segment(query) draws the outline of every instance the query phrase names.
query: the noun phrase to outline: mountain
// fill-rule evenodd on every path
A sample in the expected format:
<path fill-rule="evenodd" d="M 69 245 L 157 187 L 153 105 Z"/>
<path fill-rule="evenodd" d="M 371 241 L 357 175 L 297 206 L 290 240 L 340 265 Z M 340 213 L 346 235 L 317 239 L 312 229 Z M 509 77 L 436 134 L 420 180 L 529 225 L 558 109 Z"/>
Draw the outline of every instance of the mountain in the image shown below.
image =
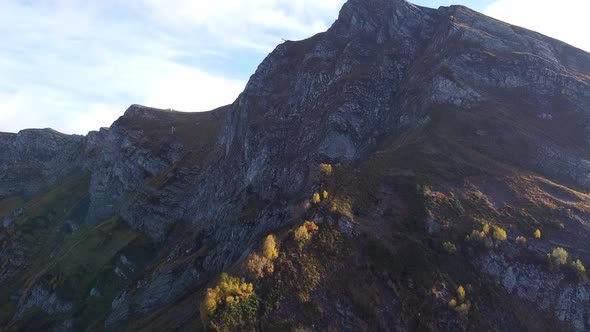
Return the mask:
<path fill-rule="evenodd" d="M 0 325 L 6 330 L 337 330 L 440 330 L 515 331 L 590 330 L 590 289 L 583 264 L 590 262 L 590 54 L 549 37 L 484 16 L 463 6 L 423 8 L 401 0 L 348 0 L 331 28 L 306 40 L 283 42 L 262 62 L 234 103 L 205 113 L 184 113 L 133 105 L 111 127 L 83 136 L 69 136 L 47 129 L 0 134 Z"/>

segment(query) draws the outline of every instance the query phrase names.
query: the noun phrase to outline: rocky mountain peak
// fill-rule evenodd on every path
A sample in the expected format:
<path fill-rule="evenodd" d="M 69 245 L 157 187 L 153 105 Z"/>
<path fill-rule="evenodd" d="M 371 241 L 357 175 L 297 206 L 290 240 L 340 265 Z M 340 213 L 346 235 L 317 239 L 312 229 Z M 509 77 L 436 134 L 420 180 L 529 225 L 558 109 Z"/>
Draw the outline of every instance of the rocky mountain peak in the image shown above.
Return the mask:
<path fill-rule="evenodd" d="M 138 119 L 143 118 L 145 119 L 156 118 L 160 115 L 174 113 L 175 111 L 171 109 L 160 109 L 146 106 L 137 104 L 132 104 L 134 105 L 129 106 L 127 110 L 124 113 L 123 117 L 129 118 L 131 119 L 136 118 Z"/>
<path fill-rule="evenodd" d="M 430 11 L 429 9 L 420 7 L 403 0 L 349 0 L 343 6 L 339 14 L 337 23 L 345 26 L 354 31 L 362 31 L 369 32 L 387 26 L 408 24 L 424 11 Z"/>
<path fill-rule="evenodd" d="M 589 227 L 590 201 L 590 54 L 553 39 L 488 17 L 461 6 L 428 9 L 400 0 L 348 0 L 331 28 L 307 39 L 282 43 L 262 62 L 235 103 L 206 113 L 184 113 L 133 104 L 111 127 L 83 136 L 64 135 L 48 130 L 26 130 L 16 134 L 0 134 L 0 289 L 1 308 L 0 322 L 10 330 L 127 329 L 167 330 L 171 325 L 188 330 L 202 327 L 197 309 L 207 288 L 213 287 L 220 273 L 230 271 L 251 280 L 260 303 L 246 309 L 256 315 L 252 327 L 268 330 L 481 330 L 491 326 L 499 330 L 561 330 L 569 326 L 578 331 L 590 330 L 590 288 L 573 269 L 590 261 Z M 253 317 L 233 317 L 232 304 L 218 306 L 217 325 L 235 331 L 227 324 L 249 321 Z M 555 246 L 566 248 L 573 259 L 560 269 L 546 264 Z M 271 235 L 279 254 L 272 263 L 258 254 L 262 240 Z"/>

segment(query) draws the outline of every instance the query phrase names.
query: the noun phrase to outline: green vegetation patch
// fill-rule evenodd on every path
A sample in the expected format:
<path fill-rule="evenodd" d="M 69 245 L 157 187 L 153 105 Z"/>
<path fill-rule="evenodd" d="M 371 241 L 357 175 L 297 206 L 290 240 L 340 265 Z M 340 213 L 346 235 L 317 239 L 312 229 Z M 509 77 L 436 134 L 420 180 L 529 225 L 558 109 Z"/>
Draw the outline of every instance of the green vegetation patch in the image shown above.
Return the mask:
<path fill-rule="evenodd" d="M 12 197 L 7 197 L 1 200 L 0 201 L 0 219 L 6 216 L 15 210 L 23 206 L 24 202 L 24 201 L 21 197 L 15 196 L 10 196 Z"/>

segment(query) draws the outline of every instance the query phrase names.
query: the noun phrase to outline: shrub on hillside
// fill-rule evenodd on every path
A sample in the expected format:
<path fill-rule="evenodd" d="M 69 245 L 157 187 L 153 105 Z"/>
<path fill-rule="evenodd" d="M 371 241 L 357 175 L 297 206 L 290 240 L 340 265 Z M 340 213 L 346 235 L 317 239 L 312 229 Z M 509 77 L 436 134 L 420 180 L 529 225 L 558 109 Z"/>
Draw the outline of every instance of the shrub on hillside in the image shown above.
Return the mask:
<path fill-rule="evenodd" d="M 219 309 L 224 308 L 230 308 L 235 305 L 248 300 L 253 294 L 253 283 L 246 283 L 244 279 L 230 276 L 226 273 L 222 273 L 221 280 L 216 287 L 207 289 L 206 295 L 201 305 L 201 318 L 205 321 Z"/>
<path fill-rule="evenodd" d="M 354 218 L 352 208 L 352 204 L 349 198 L 345 197 L 338 196 L 334 196 L 334 197 L 330 202 L 331 208 L 330 206 L 330 211 L 333 213 L 340 214 L 338 215 L 344 216 L 352 220 Z"/>
<path fill-rule="evenodd" d="M 304 224 L 305 227 L 307 228 L 308 232 L 313 233 L 318 231 L 319 230 L 319 226 L 312 221 L 305 221 Z"/>
<path fill-rule="evenodd" d="M 302 225 L 295 230 L 294 235 L 295 240 L 297 243 L 299 247 L 304 247 L 303 246 L 311 237 L 306 227 Z"/>
<path fill-rule="evenodd" d="M 457 289 L 457 294 L 460 302 L 464 302 L 466 294 L 464 287 L 461 284 Z"/>
<path fill-rule="evenodd" d="M 323 174 L 328 175 L 328 176 L 332 174 L 333 170 L 333 168 L 331 164 L 323 163 L 320 164 L 320 169 Z"/>
<path fill-rule="evenodd" d="M 265 239 L 263 243 L 262 250 L 262 254 L 255 252 L 250 254 L 246 262 L 246 268 L 254 277 L 258 279 L 271 274 L 274 272 L 274 266 L 273 261 L 278 258 L 279 254 L 277 246 L 276 239 L 274 235 L 270 234 Z"/>
<path fill-rule="evenodd" d="M 485 239 L 486 238 L 486 234 L 482 231 L 477 230 L 473 230 L 470 235 L 467 236 L 467 239 L 470 240 L 476 240 L 476 241 Z"/>
<path fill-rule="evenodd" d="M 316 232 L 320 229 L 319 228 L 314 222 L 309 221 L 305 221 L 304 224 L 299 227 L 295 230 L 294 235 L 295 240 L 300 248 L 302 248 L 311 238 L 312 233 Z"/>
<path fill-rule="evenodd" d="M 278 258 L 278 251 L 276 241 L 276 239 L 274 235 L 270 234 L 265 239 L 263 246 L 263 254 L 267 259 L 272 260 Z"/>
<path fill-rule="evenodd" d="M 540 229 L 537 229 L 534 233 L 534 238 L 536 239 L 540 239 L 541 237 L 541 233 Z"/>
<path fill-rule="evenodd" d="M 468 313 L 471 307 L 471 305 L 470 301 L 465 301 L 467 302 L 463 303 L 454 309 L 458 312 L 464 314 Z"/>
<path fill-rule="evenodd" d="M 505 241 L 507 238 L 507 233 L 503 228 L 496 226 L 494 226 L 492 236 L 494 240 L 499 241 Z"/>
<path fill-rule="evenodd" d="M 487 223 L 485 223 L 482 227 L 482 232 L 487 236 L 489 234 L 490 230 L 490 225 Z"/>
<path fill-rule="evenodd" d="M 452 254 L 456 253 L 457 249 L 455 244 L 451 242 L 444 242 L 443 245 L 444 250 L 450 254 Z"/>
<path fill-rule="evenodd" d="M 471 303 L 470 301 L 466 299 L 466 292 L 463 286 L 461 284 L 457 289 L 457 296 L 458 300 L 454 298 L 453 298 L 449 301 L 448 305 L 456 311 L 460 313 L 464 314 L 468 313 L 471 307 Z"/>
<path fill-rule="evenodd" d="M 452 299 L 449 301 L 449 305 L 451 308 L 455 308 L 457 306 L 457 302 L 456 299 L 452 298 L 454 299 Z"/>
<path fill-rule="evenodd" d="M 551 269 L 557 269 L 562 265 L 566 264 L 567 262 L 568 254 L 566 250 L 560 247 L 556 247 L 551 253 L 547 255 Z"/>
<path fill-rule="evenodd" d="M 256 253 L 252 253 L 248 258 L 246 264 L 247 269 L 253 276 L 257 278 L 261 278 L 274 272 L 274 265 L 272 261 L 267 258 Z"/>
<path fill-rule="evenodd" d="M 473 230 L 470 235 L 469 234 L 466 238 L 467 240 L 478 244 L 479 245 L 484 246 L 487 248 L 491 247 L 493 244 L 493 242 L 491 238 L 487 237 L 487 235 L 483 230 L 481 231 L 477 230 Z"/>
<path fill-rule="evenodd" d="M 571 262 L 570 264 L 575 271 L 580 279 L 585 279 L 586 277 L 586 271 L 585 267 L 582 262 L 578 259 L 576 260 Z"/>
<path fill-rule="evenodd" d="M 314 193 L 313 196 L 312 200 L 314 204 L 316 204 L 320 203 L 321 200 L 320 195 L 319 193 Z"/>

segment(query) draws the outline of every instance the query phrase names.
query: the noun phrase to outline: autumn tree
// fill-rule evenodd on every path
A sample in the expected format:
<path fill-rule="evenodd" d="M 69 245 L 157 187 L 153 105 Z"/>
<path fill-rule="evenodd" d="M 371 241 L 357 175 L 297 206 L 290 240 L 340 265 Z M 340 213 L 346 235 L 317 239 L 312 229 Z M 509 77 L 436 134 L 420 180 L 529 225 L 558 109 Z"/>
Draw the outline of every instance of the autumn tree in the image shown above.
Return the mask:
<path fill-rule="evenodd" d="M 274 272 L 274 265 L 273 261 L 278 258 L 279 254 L 277 246 L 276 237 L 270 233 L 264 240 L 262 248 L 262 254 L 255 252 L 251 253 L 248 258 L 246 262 L 246 267 L 249 272 L 255 277 L 259 279 Z"/>
<path fill-rule="evenodd" d="M 313 196 L 312 200 L 314 204 L 318 204 L 321 200 L 320 195 L 319 193 L 314 193 Z"/>
<path fill-rule="evenodd" d="M 294 237 L 299 247 L 301 248 L 311 239 L 312 233 L 316 232 L 320 229 L 319 228 L 314 222 L 310 221 L 305 221 L 304 224 L 297 228 L 294 233 Z"/>
<path fill-rule="evenodd" d="M 295 240 L 300 248 L 308 241 L 311 237 L 307 229 L 304 225 L 302 225 L 295 230 L 294 235 Z"/>
<path fill-rule="evenodd" d="M 278 251 L 276 241 L 276 239 L 274 235 L 270 234 L 265 238 L 263 246 L 263 254 L 267 259 L 272 260 L 278 258 Z"/>
<path fill-rule="evenodd" d="M 585 267 L 581 261 L 581 260 L 578 259 L 573 261 L 570 264 L 572 267 L 576 272 L 579 278 L 583 280 L 584 279 L 586 278 L 586 271 Z"/>
<path fill-rule="evenodd" d="M 305 220 L 304 225 L 310 233 L 316 232 L 319 230 L 319 226 L 314 222 L 312 221 L 306 221 Z"/>
<path fill-rule="evenodd" d="M 551 270 L 552 269 L 556 269 L 563 265 L 567 263 L 568 254 L 566 250 L 564 248 L 558 247 L 551 252 L 548 256 L 547 254 Z"/>
<path fill-rule="evenodd" d="M 490 225 L 488 223 L 484 223 L 486 224 L 483 224 L 482 229 L 483 234 L 488 235 L 490 231 Z"/>
<path fill-rule="evenodd" d="M 201 316 L 204 321 L 206 320 L 218 310 L 221 306 L 230 307 L 247 300 L 254 294 L 253 289 L 253 284 L 245 282 L 244 278 L 239 278 L 230 276 L 226 273 L 223 273 L 219 284 L 214 288 L 208 288 L 206 293 L 205 298 L 201 304 Z"/>
<path fill-rule="evenodd" d="M 445 242 L 443 243 L 443 247 L 448 253 L 452 254 L 456 253 L 457 249 L 456 245 L 454 243 L 450 242 Z"/>
<path fill-rule="evenodd" d="M 464 302 L 466 294 L 464 287 L 461 285 L 459 285 L 457 289 L 457 294 L 460 301 L 460 302 Z"/>
<path fill-rule="evenodd" d="M 501 241 L 505 241 L 507 238 L 507 233 L 503 228 L 496 226 L 494 226 L 492 236 L 495 239 L 493 240 Z"/>
<path fill-rule="evenodd" d="M 333 168 L 331 164 L 323 163 L 321 164 L 320 165 L 320 169 L 323 174 L 328 175 L 328 176 L 332 174 L 333 170 Z"/>
<path fill-rule="evenodd" d="M 218 296 L 217 292 L 213 289 L 209 288 L 206 293 L 205 298 L 202 303 L 200 309 L 201 319 L 204 321 L 216 311 L 218 304 Z"/>

